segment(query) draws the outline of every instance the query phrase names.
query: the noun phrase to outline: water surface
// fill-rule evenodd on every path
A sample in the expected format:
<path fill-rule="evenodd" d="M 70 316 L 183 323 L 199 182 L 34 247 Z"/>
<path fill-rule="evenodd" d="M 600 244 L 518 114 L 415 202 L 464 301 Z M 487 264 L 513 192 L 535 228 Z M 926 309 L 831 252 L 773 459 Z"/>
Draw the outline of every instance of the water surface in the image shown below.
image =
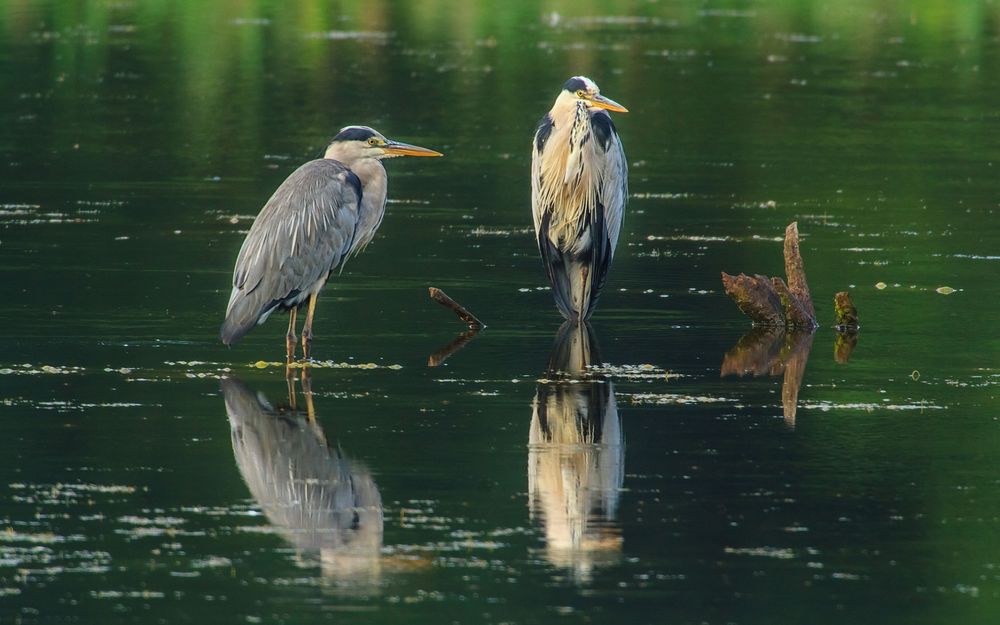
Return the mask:
<path fill-rule="evenodd" d="M 88 622 L 654 623 L 991 623 L 1000 616 L 997 392 L 1000 344 L 992 327 L 999 295 L 1000 119 L 1000 13 L 994 5 L 788 2 L 518 2 L 496 7 L 449 1 L 410 3 L 11 2 L 0 9 L 0 286 L 0 608 L 0 620 L 25 623 Z M 374 244 L 326 289 L 319 305 L 314 354 L 325 364 L 289 389 L 282 367 L 255 367 L 282 358 L 284 323 L 276 318 L 230 350 L 216 341 L 234 258 L 249 222 L 277 184 L 350 122 L 370 124 L 392 137 L 442 150 L 447 158 L 390 162 L 390 210 Z M 590 75 L 631 113 L 615 117 L 631 166 L 629 211 L 612 274 L 590 330 L 563 334 L 530 233 L 528 173 L 531 130 L 568 76 Z M 795 220 L 822 327 L 812 337 L 748 336 L 750 325 L 720 291 L 719 271 L 782 274 L 780 234 Z M 442 287 L 490 326 L 435 368 L 426 363 L 465 328 L 426 295 L 427 286 Z M 862 332 L 846 363 L 836 359 L 832 297 L 849 289 L 860 311 Z"/>

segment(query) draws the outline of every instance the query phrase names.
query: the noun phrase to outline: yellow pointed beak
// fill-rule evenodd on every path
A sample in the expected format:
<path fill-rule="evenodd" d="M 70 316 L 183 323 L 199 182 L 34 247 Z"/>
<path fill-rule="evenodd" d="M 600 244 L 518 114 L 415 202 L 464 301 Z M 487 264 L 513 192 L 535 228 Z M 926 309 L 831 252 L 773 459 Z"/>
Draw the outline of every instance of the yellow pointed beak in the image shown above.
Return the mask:
<path fill-rule="evenodd" d="M 593 106 L 599 108 L 611 111 L 626 113 L 628 109 L 615 101 L 601 95 L 595 95 L 591 101 Z"/>
<path fill-rule="evenodd" d="M 394 141 L 389 141 L 383 146 L 383 150 L 386 154 L 398 156 L 435 157 L 443 156 L 442 153 L 426 148 L 410 144 Z"/>

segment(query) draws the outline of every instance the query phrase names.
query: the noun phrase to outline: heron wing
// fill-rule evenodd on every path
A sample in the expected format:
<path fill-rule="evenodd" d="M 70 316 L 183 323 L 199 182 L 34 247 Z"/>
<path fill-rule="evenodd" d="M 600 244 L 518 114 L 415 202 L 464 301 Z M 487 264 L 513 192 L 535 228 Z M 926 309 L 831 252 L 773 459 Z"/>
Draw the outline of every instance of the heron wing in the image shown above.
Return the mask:
<path fill-rule="evenodd" d="M 532 156 L 532 169 L 531 173 L 532 185 L 532 213 L 536 236 L 538 238 L 543 214 L 547 208 L 542 200 L 543 173 L 542 168 L 542 153 L 554 127 L 553 119 L 547 113 L 538 123 L 533 141 Z"/>
<path fill-rule="evenodd" d="M 599 187 L 597 197 L 598 206 L 594 209 L 601 214 L 597 217 L 602 223 L 605 243 L 608 247 L 603 253 L 595 255 L 602 258 L 594 258 L 597 283 L 596 291 L 603 287 L 618 241 L 628 197 L 628 169 L 623 147 L 610 116 L 604 110 L 592 115 L 592 126 L 596 141 L 595 149 L 603 152 L 598 160 L 599 170 L 597 178 Z"/>
<path fill-rule="evenodd" d="M 566 133 L 569 126 L 563 128 L 556 144 L 548 145 L 556 127 L 550 113 L 543 117 L 536 128 L 532 153 L 532 211 L 537 244 L 548 272 L 558 308 L 569 319 L 586 319 L 592 312 L 605 281 L 615 251 L 627 200 L 627 164 L 621 144 L 610 116 L 604 110 L 590 113 L 590 131 L 576 139 Z"/>
<path fill-rule="evenodd" d="M 360 179 L 344 165 L 334 160 L 320 159 L 303 164 L 280 185 L 256 218 L 240 250 L 234 270 L 232 291 L 222 332 L 223 341 L 232 344 L 279 306 L 290 307 L 304 301 L 318 282 L 325 280 L 331 270 L 343 262 L 351 247 L 355 235 L 362 193 Z"/>

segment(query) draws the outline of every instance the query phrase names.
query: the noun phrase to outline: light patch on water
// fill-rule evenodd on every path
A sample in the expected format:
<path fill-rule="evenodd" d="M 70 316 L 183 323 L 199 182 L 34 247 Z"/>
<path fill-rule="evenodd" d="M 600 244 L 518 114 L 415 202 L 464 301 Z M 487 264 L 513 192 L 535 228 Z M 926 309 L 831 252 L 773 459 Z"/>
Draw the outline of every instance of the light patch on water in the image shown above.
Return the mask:
<path fill-rule="evenodd" d="M 333 30 L 329 31 L 315 32 L 306 33 L 305 38 L 322 39 L 337 41 L 357 41 L 381 44 L 385 44 L 392 35 L 392 33 L 384 31 L 354 31 Z"/>
<path fill-rule="evenodd" d="M 652 364 L 623 364 L 617 365 L 606 363 L 588 366 L 587 370 L 598 375 L 635 381 L 641 380 L 652 381 L 666 381 L 686 377 L 681 374 L 670 372 Z"/>
<path fill-rule="evenodd" d="M 689 193 L 668 193 L 646 192 L 638 192 L 630 194 L 630 198 L 643 199 L 687 199 L 697 197 L 695 194 Z"/>
<path fill-rule="evenodd" d="M 469 234 L 476 237 L 490 236 L 501 237 L 509 237 L 514 235 L 531 234 L 534 232 L 533 228 L 525 227 L 526 228 L 497 229 L 487 228 L 482 226 L 478 226 L 471 230 Z"/>
<path fill-rule="evenodd" d="M 296 362 L 289 364 L 282 361 L 265 361 L 261 360 L 247 365 L 252 368 L 263 369 L 277 367 L 283 368 L 287 367 L 295 369 L 307 369 L 311 368 L 322 369 L 350 369 L 373 370 L 378 369 L 399 370 L 403 368 L 402 365 L 396 364 L 382 365 L 372 362 L 362 363 L 337 362 L 332 360 L 303 362 Z"/>
<path fill-rule="evenodd" d="M 733 18 L 740 18 L 744 19 L 749 18 L 753 18 L 757 16 L 757 12 L 753 10 L 725 9 L 705 9 L 698 12 L 699 16 L 710 17 Z"/>
<path fill-rule="evenodd" d="M 79 411 L 97 408 L 128 408 L 149 406 L 154 407 L 161 407 L 161 404 L 145 404 L 129 402 L 81 402 L 74 400 L 51 400 L 39 401 L 22 398 L 16 399 L 6 399 L 0 400 L 0 405 L 11 406 L 24 406 L 47 410 L 54 410 L 60 412 Z"/>
<path fill-rule="evenodd" d="M 629 398 L 632 403 L 637 404 L 667 405 L 710 404 L 719 403 L 734 403 L 738 400 L 730 398 L 699 395 L 691 395 L 667 393 L 663 394 L 645 393 L 638 394 L 622 394 Z"/>
<path fill-rule="evenodd" d="M 757 235 L 745 236 L 721 235 L 694 235 L 681 234 L 677 235 L 647 235 L 646 241 L 677 241 L 700 242 L 737 242 L 754 241 L 777 242 L 783 242 L 783 237 L 769 237 Z"/>
<path fill-rule="evenodd" d="M 16 482 L 9 484 L 9 488 L 16 492 L 11 496 L 11 500 L 21 503 L 48 505 L 63 505 L 91 500 L 94 495 L 132 495 L 137 491 L 136 487 L 125 485 L 108 485 L 85 483 L 32 484 Z M 118 497 L 111 497 L 109 501 L 119 501 Z"/>
<path fill-rule="evenodd" d="M 102 600 L 117 599 L 158 599 L 166 597 L 163 592 L 147 590 L 137 591 L 101 590 L 90 591 L 90 596 L 95 599 Z"/>
<path fill-rule="evenodd" d="M 0 375 L 61 375 L 80 374 L 84 372 L 86 368 L 66 365 L 35 365 L 28 363 L 17 365 L 10 365 L 0 369 Z"/>
<path fill-rule="evenodd" d="M 274 526 L 268 525 L 247 525 L 245 526 L 238 526 L 235 528 L 237 532 L 252 534 L 278 534 L 278 530 Z"/>
<path fill-rule="evenodd" d="M 883 410 L 900 411 L 942 410 L 947 407 L 926 402 L 906 403 L 902 404 L 853 402 L 841 403 L 826 401 L 808 401 L 800 403 L 800 408 L 807 409 L 816 409 L 826 412 L 832 410 L 861 410 L 867 412 L 874 412 Z"/>
<path fill-rule="evenodd" d="M 542 17 L 544 23 L 552 28 L 574 29 L 579 28 L 591 28 L 609 26 L 621 27 L 638 26 L 676 27 L 680 24 L 675 20 L 664 20 L 654 17 L 631 15 L 600 15 L 568 17 L 554 11 Z"/>
<path fill-rule="evenodd" d="M 1000 260 L 1000 255 L 985 255 L 963 254 L 953 254 L 952 257 L 957 258 L 979 260 Z"/>
<path fill-rule="evenodd" d="M 217 568 L 232 567 L 232 561 L 225 557 L 212 555 L 201 559 L 196 559 L 191 562 L 191 566 L 196 569 Z"/>
<path fill-rule="evenodd" d="M 149 526 L 150 525 L 162 525 L 167 526 L 180 525 L 186 522 L 185 519 L 174 517 L 165 517 L 161 516 L 152 518 L 141 517 L 136 515 L 128 515 L 117 518 L 119 522 L 131 525 Z"/>
<path fill-rule="evenodd" d="M 766 546 L 754 547 L 743 548 L 725 547 L 723 551 L 727 554 L 780 559 L 793 559 L 797 556 L 792 549 Z"/>
<path fill-rule="evenodd" d="M 263 26 L 271 26 L 271 20 L 264 18 L 235 18 L 229 21 L 230 24 L 236 26 L 254 26 L 258 27 Z"/>
<path fill-rule="evenodd" d="M 775 33 L 773 38 L 783 41 L 794 43 L 804 43 L 813 44 L 822 42 L 823 38 L 817 35 L 811 35 L 803 33 Z"/>
<path fill-rule="evenodd" d="M 37 533 L 25 532 L 20 532 L 9 526 L 5 531 L 0 532 L 0 542 L 7 543 L 26 543 L 38 545 L 49 545 L 67 542 L 68 541 L 81 541 L 85 539 L 82 535 L 77 535 L 65 536 L 50 532 L 41 532 Z"/>

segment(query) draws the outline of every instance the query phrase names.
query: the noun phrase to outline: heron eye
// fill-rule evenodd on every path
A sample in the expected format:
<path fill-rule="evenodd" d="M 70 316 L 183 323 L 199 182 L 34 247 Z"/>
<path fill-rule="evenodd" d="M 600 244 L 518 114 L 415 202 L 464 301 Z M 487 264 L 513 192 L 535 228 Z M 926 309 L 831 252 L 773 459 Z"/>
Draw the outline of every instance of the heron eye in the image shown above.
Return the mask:
<path fill-rule="evenodd" d="M 371 146 L 373 146 L 377 145 L 378 141 L 375 137 L 372 137 L 368 139 L 367 143 Z"/>
<path fill-rule="evenodd" d="M 577 90 L 576 93 L 577 97 L 582 98 L 584 98 L 586 94 L 585 91 L 581 90 Z"/>

